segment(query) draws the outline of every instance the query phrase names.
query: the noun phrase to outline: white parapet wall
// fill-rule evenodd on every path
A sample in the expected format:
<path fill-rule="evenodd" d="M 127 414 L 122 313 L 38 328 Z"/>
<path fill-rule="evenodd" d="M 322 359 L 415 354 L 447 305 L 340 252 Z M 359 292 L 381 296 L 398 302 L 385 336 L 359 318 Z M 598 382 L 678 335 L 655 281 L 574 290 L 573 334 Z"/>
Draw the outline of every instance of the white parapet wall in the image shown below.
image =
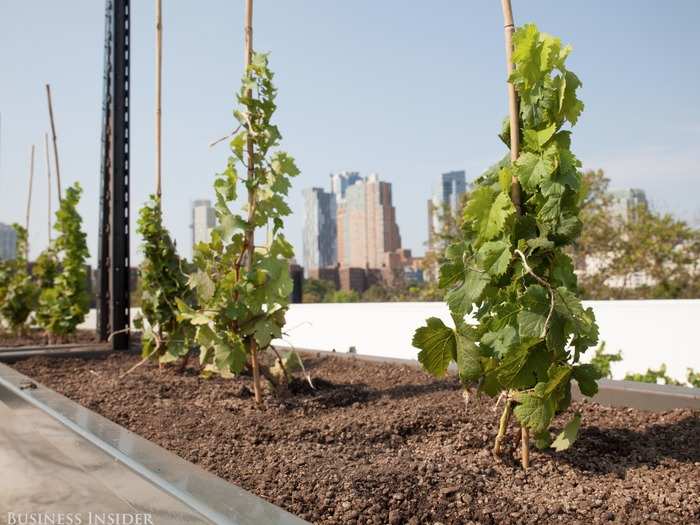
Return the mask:
<path fill-rule="evenodd" d="M 629 372 L 643 372 L 650 368 L 657 368 L 663 363 L 667 364 L 669 376 L 685 381 L 688 367 L 700 372 L 700 339 L 697 335 L 700 328 L 700 300 L 639 300 L 635 301 L 589 301 L 584 304 L 593 308 L 600 328 L 600 340 L 606 342 L 606 352 L 622 351 L 623 360 L 612 365 L 613 377 L 620 380 Z M 347 352 L 353 345 L 358 353 L 377 356 L 416 359 L 417 351 L 411 344 L 413 333 L 429 317 L 440 317 L 446 324 L 452 325 L 448 310 L 444 303 L 415 303 L 292 304 L 289 309 L 284 339 L 276 342 L 281 346 Z M 92 310 L 81 328 L 95 328 L 95 311 Z M 592 348 L 583 358 L 585 362 L 593 353 Z M 132 309 L 132 320 L 139 310 Z"/>
<path fill-rule="evenodd" d="M 685 380 L 688 367 L 700 371 L 700 340 L 697 336 L 700 325 L 700 300 L 639 300 L 635 301 L 589 301 L 584 304 L 593 308 L 600 328 L 600 340 L 606 342 L 606 352 L 622 351 L 623 361 L 612 364 L 613 379 L 622 379 L 627 372 L 642 372 L 666 363 L 669 375 L 677 379 Z M 327 350 L 334 349 L 339 352 L 347 352 L 352 345 L 361 354 L 409 359 L 416 359 L 417 351 L 411 344 L 413 333 L 429 317 L 439 317 L 448 325 L 452 324 L 447 307 L 442 303 L 359 303 L 337 304 L 293 304 L 287 315 L 286 337 L 279 344 L 303 348 Z M 591 358 L 594 350 L 589 350 L 582 360 Z"/>

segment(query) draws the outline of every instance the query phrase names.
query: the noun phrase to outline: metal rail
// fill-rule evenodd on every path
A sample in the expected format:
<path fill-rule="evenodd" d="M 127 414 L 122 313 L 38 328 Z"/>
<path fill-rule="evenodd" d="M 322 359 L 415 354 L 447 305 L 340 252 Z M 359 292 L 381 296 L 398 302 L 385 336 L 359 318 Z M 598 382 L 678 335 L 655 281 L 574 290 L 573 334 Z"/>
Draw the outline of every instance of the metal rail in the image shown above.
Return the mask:
<path fill-rule="evenodd" d="M 4 364 L 0 364 L 0 417 L 0 439 L 3 460 L 9 458 L 10 471 L 3 471 L 4 479 L 0 479 L 0 490 L 5 479 L 10 483 L 9 495 L 19 502 L 31 502 L 33 508 L 25 511 L 40 512 L 48 505 L 51 512 L 60 512 L 71 507 L 82 494 L 80 511 L 101 510 L 105 502 L 112 501 L 110 512 L 122 512 L 124 501 L 132 514 L 135 509 L 154 514 L 153 524 L 208 523 L 250 525 L 258 524 L 303 525 L 307 522 L 171 453 L 36 382 Z M 32 469 L 32 483 L 13 487 L 13 476 L 26 476 L 24 469 Z M 21 493 L 23 486 L 31 493 Z"/>

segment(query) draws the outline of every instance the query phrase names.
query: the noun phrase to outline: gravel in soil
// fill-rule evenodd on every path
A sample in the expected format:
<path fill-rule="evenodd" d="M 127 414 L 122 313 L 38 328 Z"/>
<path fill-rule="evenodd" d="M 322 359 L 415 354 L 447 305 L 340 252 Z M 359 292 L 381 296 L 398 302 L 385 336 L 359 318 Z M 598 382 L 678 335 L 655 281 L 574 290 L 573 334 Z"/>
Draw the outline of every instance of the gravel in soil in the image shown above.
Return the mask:
<path fill-rule="evenodd" d="M 0 331 L 0 347 L 38 346 L 44 345 L 48 345 L 48 337 L 42 330 L 31 330 L 22 335 L 5 332 Z M 78 330 L 74 334 L 64 337 L 60 344 L 88 344 L 97 343 L 98 339 L 94 330 Z"/>
<path fill-rule="evenodd" d="M 301 381 L 293 383 L 294 396 L 282 402 L 267 396 L 264 410 L 253 407 L 250 377 L 202 379 L 192 366 L 183 373 L 147 363 L 120 380 L 118 376 L 139 360 L 135 355 L 114 355 L 98 359 L 51 359 L 35 357 L 13 365 L 21 372 L 190 461 L 314 523 L 329 524 L 604 523 L 700 523 L 700 413 L 687 410 L 652 413 L 631 409 L 609 408 L 590 403 L 574 403 L 570 411 L 554 420 L 558 432 L 577 410 L 583 419 L 579 440 L 566 452 L 531 450 L 531 468 L 524 473 L 518 465 L 517 428 L 511 425 L 501 461 L 494 460 L 490 453 L 498 417 L 491 400 L 472 397 L 467 406 L 455 379 L 436 380 L 415 368 L 329 356 L 304 358 L 317 386 L 315 392 Z"/>

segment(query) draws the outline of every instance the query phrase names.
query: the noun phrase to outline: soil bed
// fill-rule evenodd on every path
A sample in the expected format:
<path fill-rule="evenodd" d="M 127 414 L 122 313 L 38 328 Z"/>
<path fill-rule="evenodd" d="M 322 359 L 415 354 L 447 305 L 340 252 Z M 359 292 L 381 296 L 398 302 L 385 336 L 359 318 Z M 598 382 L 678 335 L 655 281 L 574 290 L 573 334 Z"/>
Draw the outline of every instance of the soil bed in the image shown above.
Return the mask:
<path fill-rule="evenodd" d="M 532 451 L 530 469 L 526 474 L 519 468 L 515 426 L 510 429 L 503 461 L 494 461 L 490 453 L 498 417 L 491 400 L 473 397 L 466 408 L 456 380 L 437 380 L 411 367 L 326 356 L 305 358 L 305 364 L 315 379 L 317 390 L 312 392 L 303 382 L 296 383 L 296 395 L 282 402 L 267 397 L 265 411 L 252 406 L 249 377 L 201 379 L 193 366 L 180 375 L 172 366 L 161 370 L 149 362 L 119 381 L 118 376 L 139 360 L 135 355 L 111 355 L 105 358 L 79 359 L 32 358 L 14 364 L 19 371 L 192 462 L 312 522 L 325 524 L 512 523 L 700 523 L 700 413 L 687 410 L 652 413 L 629 409 L 613 409 L 590 403 L 574 403 L 571 409 L 583 412 L 581 435 L 572 449 L 561 453 Z M 555 419 L 558 431 L 572 416 L 570 412 Z"/>
<path fill-rule="evenodd" d="M 0 331 L 0 347 L 38 346 L 44 345 L 48 345 L 48 338 L 43 331 L 37 330 L 32 330 L 22 335 L 13 334 L 8 332 Z M 58 341 L 59 344 L 91 344 L 99 342 L 95 330 L 78 330 L 76 333 L 65 337 L 62 341 Z"/>

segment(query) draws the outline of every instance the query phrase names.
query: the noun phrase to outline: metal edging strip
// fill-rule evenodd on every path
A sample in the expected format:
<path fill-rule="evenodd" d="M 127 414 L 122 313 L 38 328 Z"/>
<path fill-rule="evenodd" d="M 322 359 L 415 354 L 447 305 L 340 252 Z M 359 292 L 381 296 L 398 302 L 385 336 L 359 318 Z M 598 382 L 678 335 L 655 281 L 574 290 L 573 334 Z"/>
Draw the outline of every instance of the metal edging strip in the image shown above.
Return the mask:
<path fill-rule="evenodd" d="M 273 523 L 281 525 L 301 525 L 309 523 L 301 519 L 251 493 L 212 474 L 105 418 L 70 400 L 0 362 L 0 384 L 22 399 L 46 413 L 89 442 L 122 463 L 142 477 L 213 522 L 219 524 Z M 199 476 L 206 479 L 207 483 L 223 484 L 227 485 L 227 509 L 223 510 L 213 508 L 195 495 L 178 487 L 152 470 L 65 415 L 51 406 L 51 401 L 74 405 L 78 409 L 90 414 L 90 416 L 101 419 L 100 424 L 117 427 L 121 432 L 129 432 L 135 441 L 141 441 L 158 450 L 163 459 L 184 463 Z M 240 498 L 244 498 L 244 506 L 260 508 L 260 516 L 248 516 L 243 520 L 233 519 L 224 514 L 225 510 L 236 512 L 232 505 Z M 29 390 L 22 390 L 17 384 L 30 381 L 37 386 Z M 37 398 L 36 394 L 54 399 L 42 400 Z"/>

